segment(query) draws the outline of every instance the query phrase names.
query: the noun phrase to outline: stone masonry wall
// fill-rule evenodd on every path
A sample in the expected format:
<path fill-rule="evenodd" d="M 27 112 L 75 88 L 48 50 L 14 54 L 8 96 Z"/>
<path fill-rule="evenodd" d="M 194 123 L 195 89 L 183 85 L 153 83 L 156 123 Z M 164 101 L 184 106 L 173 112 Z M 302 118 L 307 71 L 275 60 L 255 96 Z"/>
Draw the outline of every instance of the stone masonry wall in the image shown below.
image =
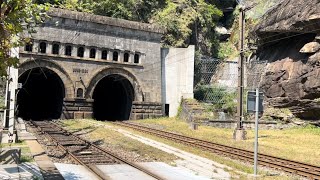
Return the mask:
<path fill-rule="evenodd" d="M 85 119 L 92 118 L 93 116 L 93 111 L 92 106 L 93 100 L 79 99 L 65 99 L 64 101 L 62 117 L 60 118 L 65 119 Z"/>
<path fill-rule="evenodd" d="M 134 120 L 139 119 L 158 118 L 163 116 L 162 105 L 161 103 L 142 102 L 133 102 L 132 110 L 130 118 L 130 119 Z"/>
<path fill-rule="evenodd" d="M 48 14 L 52 17 L 42 25 L 36 28 L 36 33 L 32 34 L 32 51 L 27 51 L 25 47 L 20 48 L 20 64 L 19 75 L 29 69 L 40 67 L 46 67 L 58 74 L 63 82 L 66 90 L 65 95 L 65 104 L 64 111 L 66 114 L 61 118 L 83 118 L 92 116 L 92 96 L 96 83 L 105 76 L 111 73 L 121 74 L 130 81 L 135 91 L 135 97 L 134 101 L 141 102 L 146 102 L 161 103 L 161 73 L 160 42 L 163 31 L 155 26 L 148 24 L 133 22 L 117 19 L 58 9 L 54 9 Z M 78 87 L 84 89 L 85 100 L 75 99 Z M 77 53 L 78 47 L 84 47 L 84 57 L 78 57 Z M 52 50 L 54 44 L 59 44 L 59 54 L 54 54 Z M 39 45 L 44 42 L 46 45 L 46 53 L 40 52 Z M 66 49 L 70 44 L 72 48 L 71 57 L 65 54 Z M 93 47 L 96 51 L 96 58 L 90 58 L 90 51 Z M 106 60 L 101 58 L 104 50 L 108 51 Z M 125 52 L 129 54 L 128 62 L 123 61 Z M 134 61 L 134 54 L 139 54 L 139 62 Z M 118 53 L 118 58 L 115 62 L 112 58 L 114 53 Z M 85 109 L 81 106 L 76 105 L 81 101 L 86 104 Z M 29 36 L 26 32 L 23 36 Z"/>

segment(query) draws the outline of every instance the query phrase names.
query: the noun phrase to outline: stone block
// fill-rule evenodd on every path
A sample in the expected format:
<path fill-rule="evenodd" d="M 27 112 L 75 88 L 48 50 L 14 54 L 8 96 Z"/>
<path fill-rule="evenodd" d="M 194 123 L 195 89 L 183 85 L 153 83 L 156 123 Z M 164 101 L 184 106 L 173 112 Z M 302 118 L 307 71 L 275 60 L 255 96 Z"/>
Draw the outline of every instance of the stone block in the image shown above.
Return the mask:
<path fill-rule="evenodd" d="M 154 114 L 154 117 L 157 118 L 163 117 L 163 115 L 161 114 Z"/>
<path fill-rule="evenodd" d="M 145 110 L 145 113 L 153 113 L 153 110 L 152 109 L 149 109 Z"/>
<path fill-rule="evenodd" d="M 135 117 L 136 120 L 143 119 L 143 114 L 136 114 L 135 116 L 136 118 Z"/>
<path fill-rule="evenodd" d="M 156 114 L 162 114 L 162 110 L 154 110 L 153 112 Z"/>
<path fill-rule="evenodd" d="M 64 106 L 74 106 L 74 102 L 64 102 Z"/>
<path fill-rule="evenodd" d="M 62 108 L 66 111 L 77 111 L 80 109 L 77 107 L 64 106 L 66 107 Z"/>
<path fill-rule="evenodd" d="M 83 107 L 91 107 L 92 105 L 90 103 L 84 102 L 76 102 L 74 106 Z"/>
<path fill-rule="evenodd" d="M 83 119 L 84 117 L 84 113 L 82 112 L 74 112 L 74 119 Z"/>
<path fill-rule="evenodd" d="M 131 112 L 130 119 L 131 120 L 136 120 L 136 114 L 132 113 Z"/>
<path fill-rule="evenodd" d="M 89 119 L 93 118 L 93 112 L 84 112 L 84 119 Z"/>
<path fill-rule="evenodd" d="M 149 114 L 143 114 L 143 119 L 148 119 L 149 118 Z"/>
<path fill-rule="evenodd" d="M 135 113 L 144 113 L 146 111 L 143 109 L 136 109 L 131 112 Z"/>
<path fill-rule="evenodd" d="M 64 111 L 63 112 L 61 116 L 61 119 L 74 119 L 74 114 L 70 112 Z"/>
<path fill-rule="evenodd" d="M 91 111 L 89 112 L 93 111 L 93 108 L 91 107 L 79 107 L 79 110 L 82 111 Z"/>

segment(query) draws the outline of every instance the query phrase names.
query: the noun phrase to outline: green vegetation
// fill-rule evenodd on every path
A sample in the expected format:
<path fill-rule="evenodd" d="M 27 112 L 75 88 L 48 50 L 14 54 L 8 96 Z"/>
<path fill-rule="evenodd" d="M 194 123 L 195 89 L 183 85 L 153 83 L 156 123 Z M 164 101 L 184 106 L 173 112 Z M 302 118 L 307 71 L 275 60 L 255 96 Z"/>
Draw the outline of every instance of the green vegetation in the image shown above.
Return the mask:
<path fill-rule="evenodd" d="M 206 100 L 211 102 L 213 106 L 208 108 L 211 110 L 223 110 L 230 115 L 234 115 L 236 112 L 236 101 L 235 101 L 237 96 L 235 92 L 230 92 L 226 89 L 222 87 L 200 85 L 196 87 L 194 94 L 195 99 L 200 100 L 198 101 Z"/>
<path fill-rule="evenodd" d="M 216 55 L 218 42 L 215 35 L 214 28 L 217 22 L 222 15 L 222 12 L 213 4 L 209 4 L 202 0 L 195 1 L 185 0 L 181 0 L 179 1 L 169 1 L 167 5 L 163 10 L 156 13 L 152 19 L 156 23 L 164 28 L 166 28 L 167 32 L 163 40 L 164 46 L 186 47 L 190 44 L 195 44 L 200 49 L 202 53 L 210 55 Z M 201 43 L 199 43 L 199 36 L 203 37 Z"/>
<path fill-rule="evenodd" d="M 220 43 L 220 46 L 218 52 L 218 57 L 222 59 L 233 59 L 237 57 L 238 56 L 238 52 L 236 47 L 229 41 L 225 42 Z"/>
<path fill-rule="evenodd" d="M 275 120 L 284 123 L 288 123 L 295 120 L 295 121 L 299 120 L 298 118 L 294 117 L 294 116 L 290 110 L 291 109 L 285 108 L 280 108 L 268 107 L 266 108 L 265 109 L 263 115 L 261 118 L 261 119 L 268 120 Z"/>
<path fill-rule="evenodd" d="M 258 24 L 261 19 L 262 16 L 271 8 L 278 3 L 279 3 L 279 0 L 246 0 L 245 5 L 249 6 L 253 4 L 255 4 L 253 8 L 250 10 L 246 12 L 245 38 L 246 44 L 250 43 L 254 43 L 254 37 L 250 37 L 249 35 L 254 27 Z M 231 35 L 227 42 L 223 43 L 220 44 L 218 52 L 218 57 L 222 59 L 232 59 L 237 55 L 239 54 L 238 48 L 239 40 L 239 22 L 238 17 L 239 13 L 239 9 L 237 8 L 233 13 L 231 20 L 235 20 L 230 24 L 232 24 L 230 29 Z M 245 54 L 247 57 L 250 55 L 251 51 L 246 51 Z"/>
<path fill-rule="evenodd" d="M 20 162 L 33 162 L 34 160 L 32 156 L 28 155 L 21 155 L 20 160 Z"/>
<path fill-rule="evenodd" d="M 212 56 L 217 56 L 219 44 L 215 30 L 215 28 L 223 14 L 221 9 L 233 6 L 235 0 L 229 0 L 225 1 L 221 0 L 208 1 L 204 0 L 37 0 L 36 3 L 49 3 L 56 7 L 92 13 L 100 15 L 148 23 L 156 24 L 163 28 L 166 32 L 163 38 L 163 46 L 185 47 L 191 44 L 196 45 L 197 48 L 202 54 Z"/>
<path fill-rule="evenodd" d="M 12 48 L 20 46 L 29 40 L 23 37 L 23 30 L 27 30 L 31 32 L 36 24 L 42 22 L 42 18 L 46 15 L 43 13 L 47 10 L 47 6 L 34 4 L 32 0 L 7 0 L 5 1 L 0 1 L 0 63 L 0 76 L 8 74 L 6 73 L 7 67 L 12 66 L 16 66 L 18 62 L 18 58 L 10 57 L 10 52 Z"/>

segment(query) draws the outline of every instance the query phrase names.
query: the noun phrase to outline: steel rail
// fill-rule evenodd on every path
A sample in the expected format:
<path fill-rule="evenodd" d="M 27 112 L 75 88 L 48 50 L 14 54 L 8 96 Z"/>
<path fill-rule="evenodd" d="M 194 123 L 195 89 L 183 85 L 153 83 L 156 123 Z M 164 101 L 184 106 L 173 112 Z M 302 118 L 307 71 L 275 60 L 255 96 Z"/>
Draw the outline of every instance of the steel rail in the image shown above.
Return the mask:
<path fill-rule="evenodd" d="M 154 178 L 160 180 L 161 180 L 165 179 L 156 174 L 150 171 L 135 163 L 131 162 L 128 161 L 110 152 L 92 143 L 78 136 L 73 133 L 69 132 L 56 123 L 55 123 L 47 121 L 45 122 L 52 126 L 49 126 L 52 128 L 48 128 L 48 131 L 46 131 L 39 126 L 35 122 L 31 121 L 32 124 L 37 127 L 38 130 L 43 133 L 59 146 L 59 148 L 66 152 L 77 162 L 85 167 L 91 172 L 96 175 L 99 179 L 103 179 L 103 180 L 107 179 L 103 173 L 98 169 L 93 167 L 89 164 L 86 163 L 81 160 L 74 154 L 64 147 L 64 144 L 60 142 L 62 138 L 58 139 L 55 139 L 55 137 L 51 135 L 53 134 L 57 134 L 55 130 L 58 130 L 71 137 L 75 140 L 74 141 L 82 142 L 93 147 L 97 149 L 106 155 L 114 159 L 118 162 L 129 165 L 150 176 Z M 52 132 L 53 133 L 52 134 L 48 133 L 48 132 Z M 99 155 L 101 155 L 100 152 Z M 56 128 L 58 129 L 53 129 Z"/>
<path fill-rule="evenodd" d="M 224 155 L 224 156 L 236 158 L 244 161 L 253 162 L 253 156 L 254 152 L 242 149 L 211 142 L 174 133 L 166 131 L 156 129 L 148 127 L 134 123 L 124 122 L 115 122 L 114 124 L 130 128 L 146 133 L 154 135 L 189 145 L 195 146 L 215 153 Z M 303 176 L 312 179 L 320 179 L 320 167 L 308 164 L 276 157 L 274 156 L 258 153 L 259 160 L 258 161 L 260 165 L 261 165 L 281 170 L 287 172 Z"/>
<path fill-rule="evenodd" d="M 108 180 L 105 177 L 101 176 L 101 173 L 96 171 L 96 169 L 94 169 L 88 165 L 84 163 L 70 152 L 67 148 L 63 147 L 63 145 L 62 145 L 54 138 L 47 132 L 45 131 L 38 125 L 35 122 L 31 121 L 30 121 L 41 133 L 46 135 L 51 141 L 55 142 L 60 149 L 64 151 L 71 156 L 73 160 L 74 160 L 78 163 L 83 166 L 96 176 L 99 179 L 104 180 Z"/>

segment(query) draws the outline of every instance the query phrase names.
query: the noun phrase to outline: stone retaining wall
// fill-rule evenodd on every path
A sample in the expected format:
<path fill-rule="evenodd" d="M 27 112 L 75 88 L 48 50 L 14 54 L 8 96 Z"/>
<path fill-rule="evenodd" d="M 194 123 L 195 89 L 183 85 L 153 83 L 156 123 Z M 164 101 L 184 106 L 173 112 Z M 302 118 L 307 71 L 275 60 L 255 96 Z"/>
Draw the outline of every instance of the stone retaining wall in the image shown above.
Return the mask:
<path fill-rule="evenodd" d="M 93 118 L 93 107 L 92 109 L 93 104 L 93 100 L 84 99 L 80 98 L 82 99 L 74 98 L 76 99 L 66 99 L 64 100 L 63 111 L 61 119 L 88 119 Z"/>
<path fill-rule="evenodd" d="M 133 102 L 131 114 L 130 119 L 135 120 L 140 119 L 157 118 L 162 117 L 163 115 L 162 103 L 144 102 Z"/>
<path fill-rule="evenodd" d="M 237 125 L 237 121 L 233 120 L 213 120 L 202 116 L 204 109 L 199 103 L 195 102 L 189 102 L 185 100 L 183 100 L 181 106 L 182 109 L 180 114 L 179 115 L 180 118 L 183 119 L 189 123 L 194 123 L 206 126 L 209 126 L 221 128 L 226 128 L 235 129 Z M 274 129 L 278 127 L 278 123 L 275 121 L 264 121 L 260 120 L 259 123 L 259 129 Z M 244 121 L 243 125 L 245 129 L 254 129 L 255 125 L 255 121 Z"/>
<path fill-rule="evenodd" d="M 215 127 L 222 128 L 226 128 L 235 129 L 237 125 L 237 122 L 232 120 L 221 121 L 215 120 L 207 120 L 209 121 L 204 121 L 201 123 L 202 125 Z M 277 122 L 271 121 L 270 122 L 266 121 L 259 121 L 259 129 L 273 129 L 277 128 Z M 243 124 L 244 128 L 247 129 L 254 129 L 255 127 L 255 122 L 253 121 L 244 121 Z"/>

